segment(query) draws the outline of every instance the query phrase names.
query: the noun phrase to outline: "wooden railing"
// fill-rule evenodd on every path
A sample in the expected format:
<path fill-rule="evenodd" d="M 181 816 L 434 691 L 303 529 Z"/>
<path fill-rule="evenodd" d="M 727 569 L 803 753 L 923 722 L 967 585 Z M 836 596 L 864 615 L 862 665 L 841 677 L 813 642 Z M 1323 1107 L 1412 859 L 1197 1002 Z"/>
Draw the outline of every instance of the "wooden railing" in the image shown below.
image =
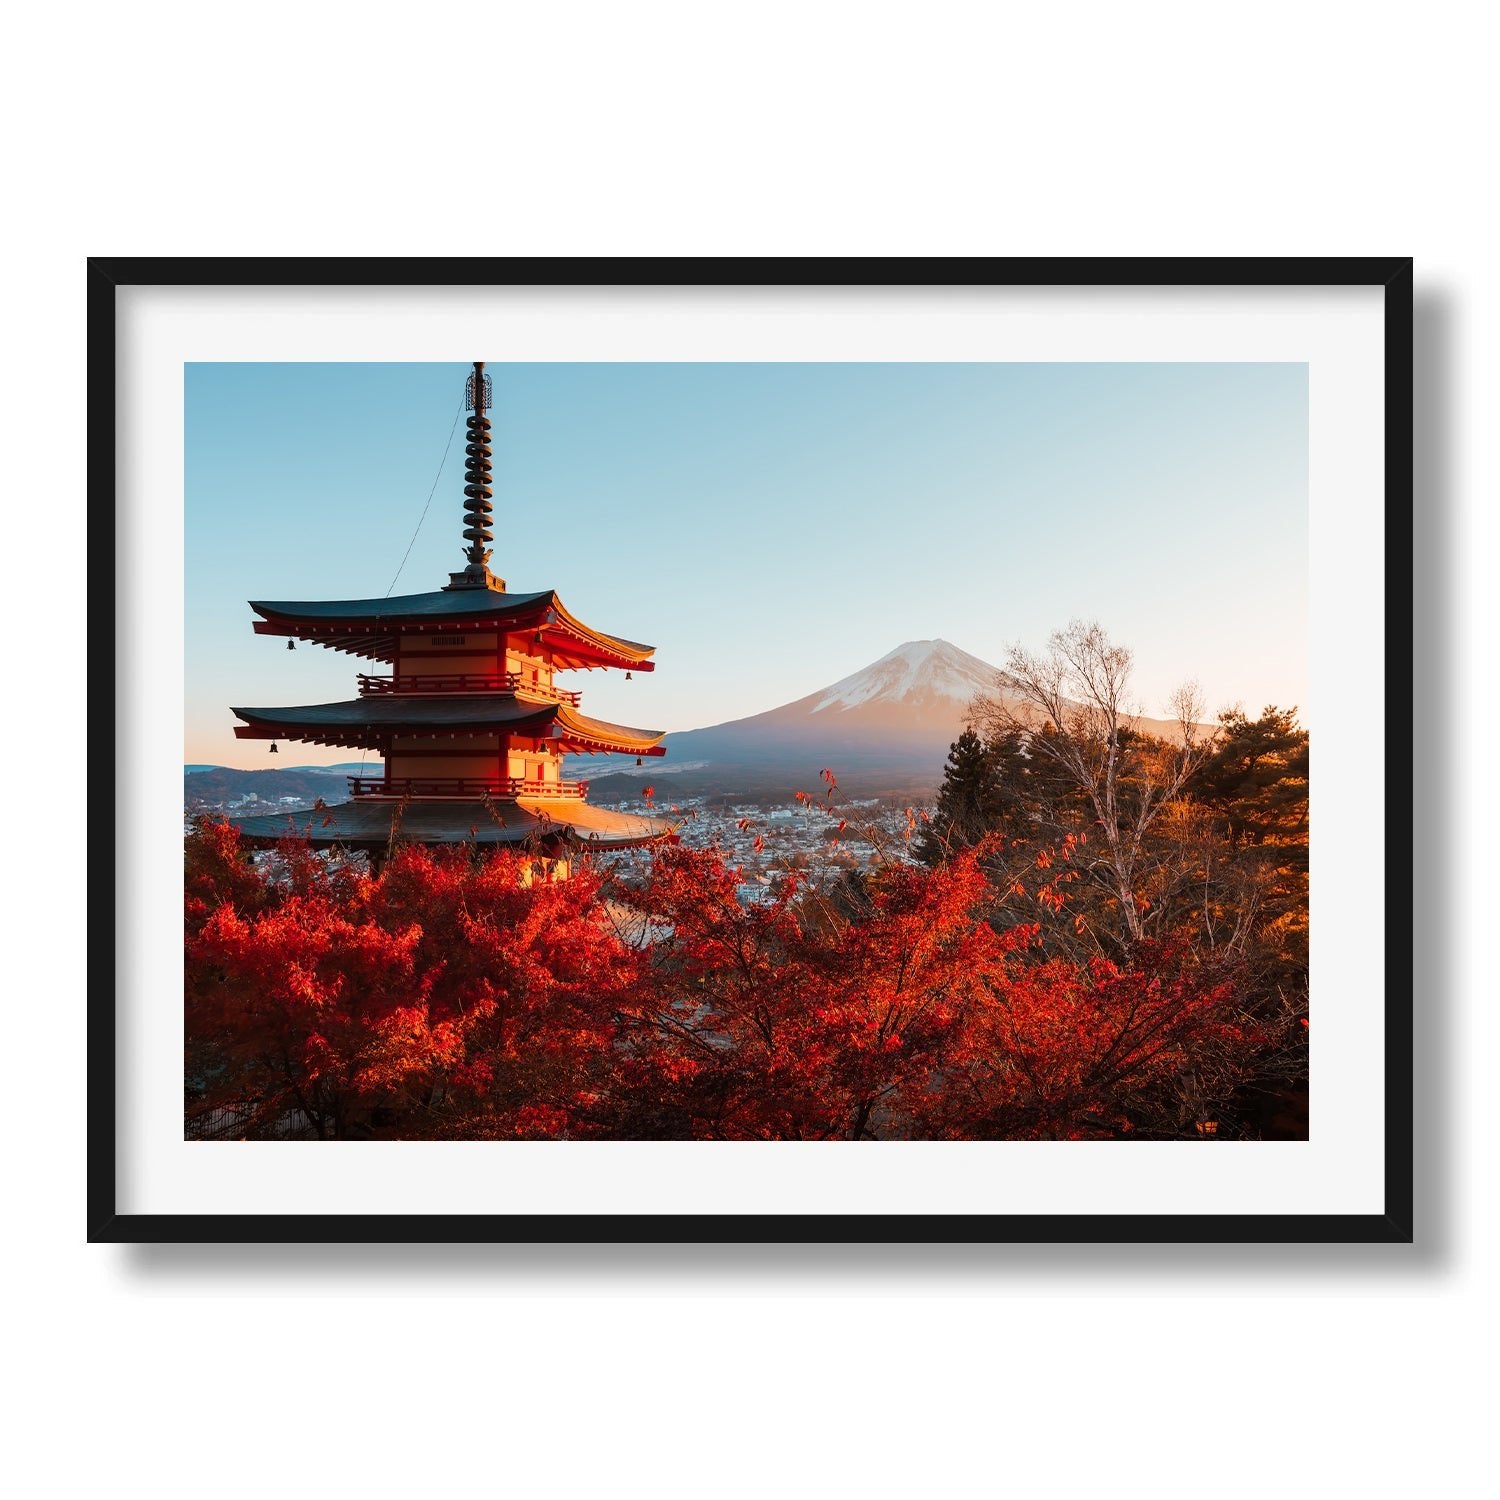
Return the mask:
<path fill-rule="evenodd" d="M 576 707 L 581 699 L 581 691 L 560 689 L 549 685 L 527 681 L 520 672 L 482 674 L 401 674 L 386 676 L 359 674 L 358 680 L 360 696 L 375 696 L 411 694 L 501 693 L 516 692 L 549 701 L 565 703 Z"/>
<path fill-rule="evenodd" d="M 405 778 L 350 776 L 348 780 L 353 797 L 403 798 L 407 796 L 420 797 L 477 797 L 487 794 L 493 797 L 542 796 L 570 798 L 586 797 L 588 783 L 584 781 L 550 781 L 516 777 L 508 778 L 427 777 Z"/>

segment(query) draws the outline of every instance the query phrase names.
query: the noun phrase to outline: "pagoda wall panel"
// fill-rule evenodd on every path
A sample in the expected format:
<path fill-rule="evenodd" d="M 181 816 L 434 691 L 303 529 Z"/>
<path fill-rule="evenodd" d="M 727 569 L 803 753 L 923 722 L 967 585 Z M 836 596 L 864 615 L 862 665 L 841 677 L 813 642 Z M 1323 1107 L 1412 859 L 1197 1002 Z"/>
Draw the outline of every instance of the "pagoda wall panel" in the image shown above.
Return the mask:
<path fill-rule="evenodd" d="M 398 654 L 394 667 L 394 675 L 428 676 L 433 675 L 458 675 L 481 676 L 497 673 L 502 670 L 496 653 L 485 650 L 467 656 L 455 653 L 413 652 L 403 651 Z"/>
<path fill-rule="evenodd" d="M 421 655 L 425 659 L 430 655 L 440 655 L 448 651 L 457 651 L 466 654 L 481 650 L 499 654 L 499 639 L 496 633 L 461 631 L 457 632 L 406 633 L 399 637 L 398 646 L 402 654 Z"/>
<path fill-rule="evenodd" d="M 493 778 L 502 774 L 501 768 L 505 751 L 499 735 L 464 735 L 449 737 L 419 736 L 395 736 L 386 757 L 390 776 L 397 779 L 430 777 Z"/>
<path fill-rule="evenodd" d="M 502 773 L 499 752 L 492 751 L 486 754 L 476 753 L 464 755 L 425 755 L 392 751 L 387 761 L 389 776 L 394 779 L 413 778 L 496 778 L 509 772 Z"/>
<path fill-rule="evenodd" d="M 404 635 L 399 639 L 397 659 L 393 667 L 396 674 L 429 675 L 476 675 L 499 670 L 500 643 L 497 633 L 458 632 L 451 635 Z"/>
<path fill-rule="evenodd" d="M 399 735 L 392 738 L 390 749 L 392 754 L 415 754 L 430 752 L 446 755 L 473 753 L 499 755 L 503 747 L 501 737 L 495 734 L 444 736 L 411 736 Z"/>

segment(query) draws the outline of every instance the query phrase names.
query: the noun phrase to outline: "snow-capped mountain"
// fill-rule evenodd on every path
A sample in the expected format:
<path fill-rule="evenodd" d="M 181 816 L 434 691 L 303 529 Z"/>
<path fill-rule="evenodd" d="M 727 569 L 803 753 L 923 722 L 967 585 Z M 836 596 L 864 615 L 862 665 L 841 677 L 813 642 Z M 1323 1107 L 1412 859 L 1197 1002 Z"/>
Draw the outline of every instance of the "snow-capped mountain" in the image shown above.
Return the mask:
<path fill-rule="evenodd" d="M 968 720 L 969 705 L 976 694 L 995 691 L 1002 675 L 995 667 L 943 640 L 909 641 L 855 673 L 798 700 L 740 720 L 667 736 L 667 762 L 707 762 L 706 772 L 721 775 L 731 770 L 792 776 L 813 786 L 822 767 L 831 767 L 842 779 L 848 773 L 891 773 L 899 780 L 938 780 L 949 748 Z"/>
<path fill-rule="evenodd" d="M 946 641 L 939 639 L 907 642 L 865 668 L 816 693 L 811 713 L 842 712 L 876 703 L 898 703 L 911 708 L 930 706 L 944 712 L 948 699 L 966 707 L 976 694 L 994 692 L 1000 674 L 995 668 Z"/>

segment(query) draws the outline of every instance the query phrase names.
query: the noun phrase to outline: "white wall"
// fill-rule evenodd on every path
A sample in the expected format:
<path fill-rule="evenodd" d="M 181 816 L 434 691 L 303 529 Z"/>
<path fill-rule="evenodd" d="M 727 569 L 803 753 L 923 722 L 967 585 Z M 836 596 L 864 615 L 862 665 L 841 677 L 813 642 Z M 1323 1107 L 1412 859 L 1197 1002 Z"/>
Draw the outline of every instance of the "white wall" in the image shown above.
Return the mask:
<path fill-rule="evenodd" d="M 78 841 L 57 839 L 57 813 L 83 784 L 83 747 L 69 733 L 45 768 L 10 734 L 44 792 L 7 803 L 10 894 L 43 893 L 13 938 L 7 1026 L 12 1357 L 23 1373 L 8 1410 L 28 1493 L 82 1494 L 118 1475 L 155 1495 L 437 1495 L 455 1479 L 523 1494 L 1462 1495 L 1483 1456 L 1495 1255 L 1491 819 L 1494 737 L 1496 314 L 1490 50 L 1461 6 L 892 6 L 495 6 L 437 12 L 425 27 L 394 7 L 31 7 L 12 18 L 7 251 L 7 579 L 58 646 L 84 632 L 54 592 L 79 546 L 78 379 L 85 254 L 1413 253 L 1419 260 L 1419 775 L 1428 787 L 1419 823 L 1420 1244 L 1397 1249 L 420 1249 L 137 1250 L 83 1245 Z M 478 122 L 482 168 L 467 168 L 469 123 Z M 89 811 L 108 817 L 108 788 L 96 782 Z"/>

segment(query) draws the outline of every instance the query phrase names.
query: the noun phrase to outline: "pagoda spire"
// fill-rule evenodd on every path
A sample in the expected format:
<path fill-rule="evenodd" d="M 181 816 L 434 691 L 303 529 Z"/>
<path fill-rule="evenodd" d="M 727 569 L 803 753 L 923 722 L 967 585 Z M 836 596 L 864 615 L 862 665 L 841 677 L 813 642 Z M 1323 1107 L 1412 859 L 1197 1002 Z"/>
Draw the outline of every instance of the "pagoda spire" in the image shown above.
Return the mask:
<path fill-rule="evenodd" d="M 489 409 L 492 405 L 492 380 L 484 371 L 484 361 L 476 361 L 466 383 L 466 403 L 471 413 L 466 422 L 467 433 L 464 496 L 464 537 L 468 545 L 463 549 L 469 565 L 461 572 L 452 574 L 448 588 L 504 588 L 504 582 L 493 577 L 487 565 L 492 553 L 487 544 L 492 541 L 493 496 Z"/>

